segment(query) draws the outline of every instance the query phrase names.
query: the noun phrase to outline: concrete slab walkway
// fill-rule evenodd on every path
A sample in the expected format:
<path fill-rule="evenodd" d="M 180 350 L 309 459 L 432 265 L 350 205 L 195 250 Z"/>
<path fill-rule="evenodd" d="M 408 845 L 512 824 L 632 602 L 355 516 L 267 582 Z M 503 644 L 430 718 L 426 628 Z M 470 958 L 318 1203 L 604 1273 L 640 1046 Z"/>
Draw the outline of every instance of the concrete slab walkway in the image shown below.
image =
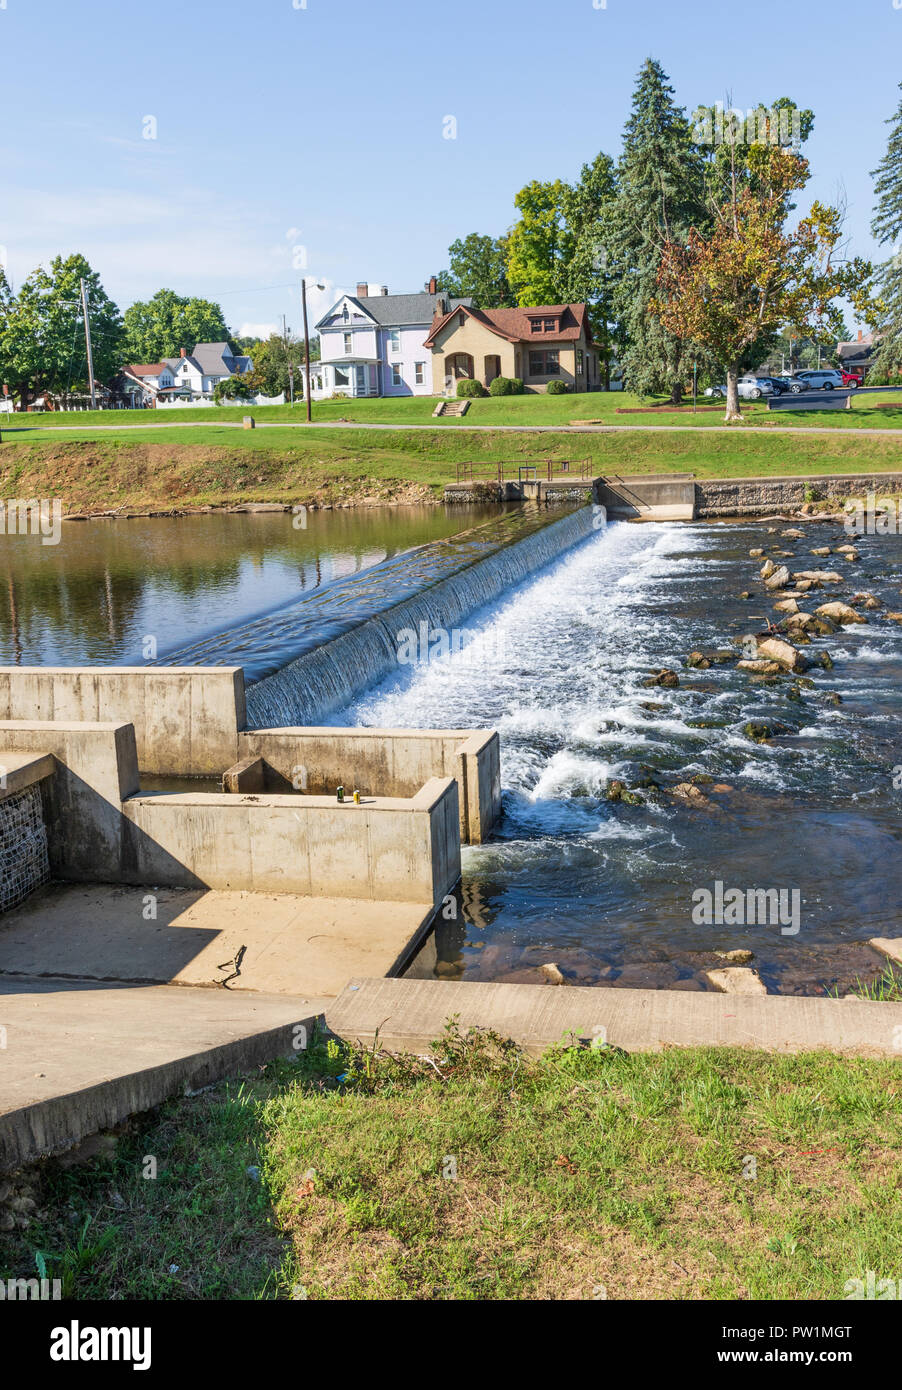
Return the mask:
<path fill-rule="evenodd" d="M 326 1008 L 328 1027 L 345 1039 L 372 1042 L 375 1036 L 388 1048 L 423 1052 L 442 1033 L 447 1020 L 456 1013 L 462 1031 L 471 1026 L 488 1027 L 536 1054 L 571 1033 L 590 1039 L 597 1035 L 628 1051 L 658 1051 L 667 1046 L 743 1046 L 778 1052 L 798 1052 L 825 1049 L 838 1053 L 902 1059 L 902 1004 L 792 996 L 749 996 L 662 990 L 562 987 L 401 979 L 356 979 Z"/>
<path fill-rule="evenodd" d="M 195 1089 L 279 1055 L 290 1055 L 306 1029 L 307 1040 L 326 999 L 172 987 L 155 987 L 45 979 L 6 979 L 0 997 L 0 1038 L 5 1044 L 0 1050 L 0 1172 L 13 1170 L 46 1154 L 62 1151 L 81 1139 L 158 1104 L 186 1088 Z"/>
<path fill-rule="evenodd" d="M 5 978 L 21 976 L 220 987 L 229 976 L 229 990 L 324 996 L 337 994 L 352 975 L 386 975 L 400 969 L 432 919 L 432 906 L 425 903 L 367 901 L 242 892 L 137 888 L 91 884 L 53 883 L 33 894 L 22 906 L 4 916 L 0 925 L 0 991 Z"/>

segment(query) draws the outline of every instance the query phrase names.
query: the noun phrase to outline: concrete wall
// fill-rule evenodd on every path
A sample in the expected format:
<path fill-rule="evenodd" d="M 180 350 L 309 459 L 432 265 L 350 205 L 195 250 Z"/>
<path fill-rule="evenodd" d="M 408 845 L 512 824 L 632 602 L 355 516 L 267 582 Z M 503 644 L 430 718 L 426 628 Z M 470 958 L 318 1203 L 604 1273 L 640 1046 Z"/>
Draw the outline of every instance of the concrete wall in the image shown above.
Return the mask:
<path fill-rule="evenodd" d="M 223 773 L 237 758 L 237 732 L 246 722 L 243 670 L 239 667 L 104 667 L 100 668 L 0 667 L 0 720 L 79 721 L 90 723 L 128 722 L 134 725 L 139 766 L 145 771 L 162 775 Z"/>
<path fill-rule="evenodd" d="M 595 502 L 606 507 L 609 515 L 617 517 L 641 516 L 651 514 L 658 519 L 691 519 L 695 516 L 696 498 L 694 481 L 677 478 L 636 478 L 604 477 L 596 480 L 593 493 Z"/>
<path fill-rule="evenodd" d="M 219 889 L 439 904 L 460 877 L 459 813 L 456 781 L 433 778 L 410 800 L 375 796 L 357 805 L 336 803 L 334 798 L 269 795 L 249 797 L 221 794 L 135 796 L 121 808 L 129 830 L 129 851 L 122 881 L 176 887 L 204 886 Z"/>
<path fill-rule="evenodd" d="M 817 500 L 865 499 L 867 492 L 875 492 L 878 498 L 902 492 L 902 473 L 887 473 L 807 476 L 710 480 L 700 480 L 695 483 L 696 513 L 699 517 L 753 515 L 797 507 L 813 496 Z"/>
<path fill-rule="evenodd" d="M 239 734 L 239 759 L 262 757 L 274 776 L 267 779 L 266 791 L 275 792 L 290 786 L 309 794 L 334 797 L 337 786 L 342 784 L 349 795 L 355 788 L 370 796 L 413 797 L 431 777 L 454 777 L 459 787 L 460 836 L 463 843 L 480 843 L 488 837 L 501 809 L 499 739 L 494 732 L 457 730 L 423 731 L 380 729 L 344 729 L 326 726 L 318 728 L 281 728 L 249 730 Z"/>
<path fill-rule="evenodd" d="M 52 754 L 56 761 L 55 773 L 41 782 L 44 818 L 47 827 L 51 872 L 57 877 L 86 881 L 120 881 L 128 851 L 121 808 L 122 800 L 138 791 L 139 781 L 134 729 L 130 724 L 17 720 L 0 722 L 0 764 L 5 753 L 37 751 Z"/>

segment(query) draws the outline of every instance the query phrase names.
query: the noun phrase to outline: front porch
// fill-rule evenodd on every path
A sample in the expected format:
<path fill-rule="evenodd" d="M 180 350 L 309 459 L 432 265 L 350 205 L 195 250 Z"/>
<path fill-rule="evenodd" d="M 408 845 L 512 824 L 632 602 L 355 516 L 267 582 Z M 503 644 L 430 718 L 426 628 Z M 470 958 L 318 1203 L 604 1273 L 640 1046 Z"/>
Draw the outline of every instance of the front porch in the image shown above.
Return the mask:
<path fill-rule="evenodd" d="M 353 398 L 380 396 L 380 359 L 372 357 L 361 357 L 357 356 L 315 362 L 310 364 L 311 399 L 326 399 L 338 393 Z M 304 397 L 306 390 L 306 372 L 302 367 L 299 372 L 300 386 L 300 398 Z"/>

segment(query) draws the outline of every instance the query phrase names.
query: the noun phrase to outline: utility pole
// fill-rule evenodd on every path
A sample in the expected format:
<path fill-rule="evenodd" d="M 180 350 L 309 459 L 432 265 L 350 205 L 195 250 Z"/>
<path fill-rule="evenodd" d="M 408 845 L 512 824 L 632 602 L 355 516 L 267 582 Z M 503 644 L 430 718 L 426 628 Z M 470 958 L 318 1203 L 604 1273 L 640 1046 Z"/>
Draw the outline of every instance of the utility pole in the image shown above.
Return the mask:
<path fill-rule="evenodd" d="M 92 410 L 96 408 L 96 399 L 92 350 L 85 284 L 84 278 L 80 278 L 81 298 L 84 320 L 86 349 Z"/>
<path fill-rule="evenodd" d="M 306 288 L 306 280 L 302 277 L 301 286 L 305 351 L 305 368 L 306 388 L 305 392 L 306 404 L 306 419 L 309 424 L 312 420 L 311 399 L 310 354 L 308 319 Z"/>

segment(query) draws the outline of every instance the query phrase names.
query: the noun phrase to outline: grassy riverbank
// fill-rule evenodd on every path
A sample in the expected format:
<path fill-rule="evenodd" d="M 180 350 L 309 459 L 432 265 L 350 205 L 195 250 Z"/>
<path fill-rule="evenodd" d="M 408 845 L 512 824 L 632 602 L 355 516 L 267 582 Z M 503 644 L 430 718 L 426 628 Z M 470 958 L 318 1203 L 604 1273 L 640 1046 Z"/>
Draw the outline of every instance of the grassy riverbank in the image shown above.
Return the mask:
<path fill-rule="evenodd" d="M 646 398 L 623 392 L 601 392 L 582 395 L 489 397 L 472 400 L 466 417 L 433 417 L 436 397 L 350 399 L 316 402 L 313 408 L 314 423 L 331 424 L 343 421 L 370 425 L 425 426 L 454 431 L 473 426 L 527 428 L 599 423 L 611 426 L 709 427 L 724 424 L 724 405 L 699 397 L 697 413 L 693 413 L 691 401 L 676 409 L 664 397 Z M 250 412 L 260 426 L 283 424 L 304 425 L 304 404 L 289 406 L 243 407 L 230 406 L 148 411 L 48 412 L 0 417 L 2 432 L 92 431 L 138 427 L 144 430 L 202 425 L 205 430 L 239 423 Z M 733 427 L 737 433 L 747 428 L 784 427 L 846 429 L 874 428 L 902 430 L 902 390 L 866 391 L 854 396 L 852 410 L 769 412 L 766 402 L 742 401 L 743 422 Z"/>
<path fill-rule="evenodd" d="M 0 497 L 60 497 L 68 511 L 180 509 L 258 502 L 343 502 L 356 504 L 417 501 L 439 496 L 444 485 L 455 480 L 458 463 L 473 462 L 476 475 L 500 459 L 509 464 L 589 458 L 593 473 L 693 472 L 699 477 L 777 476 L 789 474 L 851 473 L 902 469 L 902 438 L 837 431 L 831 434 L 768 435 L 763 431 L 704 434 L 698 432 L 593 434 L 427 431 L 305 431 L 279 428 L 245 432 L 228 428 L 155 428 L 121 434 L 112 432 L 88 440 L 5 431 L 0 449 Z"/>
<path fill-rule="evenodd" d="M 297 1064 L 275 1063 L 249 1078 L 227 1082 L 136 1121 L 109 1157 L 65 1170 L 54 1160 L 31 1172 L 38 1212 L 27 1229 L 0 1238 L 0 1276 L 36 1276 L 41 1261 L 75 1298 L 542 1299 L 842 1299 L 846 1280 L 894 1273 L 902 1231 L 902 1171 L 898 1064 L 817 1054 L 789 1057 L 711 1049 L 632 1055 L 560 1047 L 538 1062 L 490 1041 L 468 1045 L 451 1034 L 436 1046 L 433 1062 L 388 1058 L 317 1043 Z M 157 1157 L 158 1177 L 143 1177 L 147 1154 Z"/>

